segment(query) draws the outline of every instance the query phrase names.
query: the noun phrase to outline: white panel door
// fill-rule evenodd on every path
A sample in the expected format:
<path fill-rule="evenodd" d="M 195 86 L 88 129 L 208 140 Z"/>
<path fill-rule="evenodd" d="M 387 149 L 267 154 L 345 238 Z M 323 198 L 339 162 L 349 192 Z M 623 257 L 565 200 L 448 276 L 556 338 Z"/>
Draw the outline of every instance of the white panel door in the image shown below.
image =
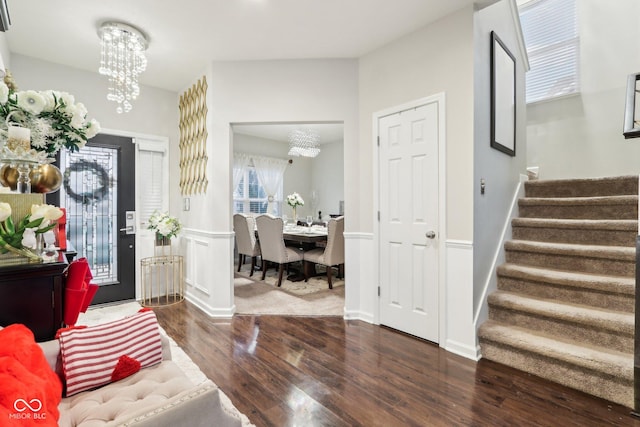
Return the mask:
<path fill-rule="evenodd" d="M 379 148 L 379 192 L 380 214 L 379 231 L 380 323 L 433 342 L 438 342 L 438 247 L 437 243 L 438 221 L 438 136 L 438 102 L 433 102 L 416 108 L 381 117 L 378 122 Z"/>

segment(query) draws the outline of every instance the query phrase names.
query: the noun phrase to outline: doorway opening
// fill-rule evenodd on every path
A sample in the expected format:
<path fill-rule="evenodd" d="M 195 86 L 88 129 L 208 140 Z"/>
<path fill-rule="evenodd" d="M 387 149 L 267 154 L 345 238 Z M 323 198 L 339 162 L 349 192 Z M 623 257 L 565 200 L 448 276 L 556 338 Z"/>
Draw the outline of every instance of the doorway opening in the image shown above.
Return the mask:
<path fill-rule="evenodd" d="M 321 226 L 333 218 L 344 214 L 344 127 L 342 122 L 279 122 L 275 123 L 236 123 L 231 125 L 233 153 L 236 158 L 232 167 L 233 197 L 233 214 L 240 213 L 254 217 L 266 213 L 281 217 L 290 226 L 294 225 L 294 211 L 287 203 L 287 196 L 296 193 L 303 199 L 304 205 L 295 207 L 296 221 L 305 221 L 310 216 L 312 226 Z M 284 280 L 280 288 L 271 283 L 276 281 L 274 268 L 267 270 L 265 281 L 261 280 L 263 270 L 259 270 L 250 277 L 250 262 L 238 265 L 237 249 L 234 253 L 235 280 L 234 287 L 236 314 L 271 314 L 344 315 L 344 275 L 333 279 L 333 289 L 329 289 L 327 277 L 323 272 L 323 267 L 317 265 L 317 274 L 307 281 Z M 295 156 L 290 154 L 289 138 L 292 133 L 300 130 L 308 131 L 318 135 L 320 140 L 319 152 L 315 157 Z M 255 163 L 254 158 L 262 165 L 265 159 L 271 159 L 275 170 L 280 164 L 282 176 L 280 182 L 266 183 Z M 239 163 L 237 157 L 247 157 Z M 293 268 L 303 269 L 301 265 Z"/>

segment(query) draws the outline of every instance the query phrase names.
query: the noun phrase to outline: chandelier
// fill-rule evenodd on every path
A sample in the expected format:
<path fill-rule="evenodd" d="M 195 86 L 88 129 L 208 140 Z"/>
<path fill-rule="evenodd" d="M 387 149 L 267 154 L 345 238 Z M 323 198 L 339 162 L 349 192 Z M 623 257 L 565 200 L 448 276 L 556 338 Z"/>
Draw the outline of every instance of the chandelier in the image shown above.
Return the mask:
<path fill-rule="evenodd" d="M 309 130 L 294 130 L 289 135 L 289 150 L 288 155 L 295 156 L 316 157 L 320 152 L 319 144 L 320 140 L 320 135 Z"/>
<path fill-rule="evenodd" d="M 117 102 L 117 113 L 129 112 L 132 108 L 131 102 L 136 99 L 140 92 L 138 81 L 138 75 L 146 69 L 147 61 L 144 52 L 147 47 L 147 39 L 138 29 L 126 24 L 115 22 L 106 22 L 99 27 L 98 34 L 101 39 L 101 56 L 99 73 L 108 77 L 109 83 L 109 91 L 107 97 L 109 101 Z"/>

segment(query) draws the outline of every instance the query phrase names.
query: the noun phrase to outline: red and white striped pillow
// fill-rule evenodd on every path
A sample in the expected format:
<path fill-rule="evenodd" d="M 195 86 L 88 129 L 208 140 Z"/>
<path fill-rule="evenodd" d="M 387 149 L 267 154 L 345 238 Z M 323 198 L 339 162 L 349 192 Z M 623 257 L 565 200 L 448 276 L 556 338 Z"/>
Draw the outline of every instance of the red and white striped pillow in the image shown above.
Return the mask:
<path fill-rule="evenodd" d="M 153 311 L 147 310 L 119 320 L 95 326 L 83 328 L 73 328 L 60 330 L 58 336 L 60 344 L 63 370 L 66 380 L 66 395 L 68 396 L 109 383 L 121 357 L 126 356 L 139 362 L 141 369 L 162 362 L 162 347 L 157 319 Z"/>

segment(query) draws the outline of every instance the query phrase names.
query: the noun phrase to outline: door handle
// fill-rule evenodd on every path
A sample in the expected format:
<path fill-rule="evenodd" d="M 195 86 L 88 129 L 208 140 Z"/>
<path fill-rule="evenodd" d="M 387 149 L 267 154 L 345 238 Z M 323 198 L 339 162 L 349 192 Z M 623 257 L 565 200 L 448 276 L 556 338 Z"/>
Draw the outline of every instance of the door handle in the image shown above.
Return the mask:
<path fill-rule="evenodd" d="M 436 235 L 435 231 L 431 230 L 427 232 L 426 232 L 425 236 L 429 239 L 433 239 L 437 236 Z"/>
<path fill-rule="evenodd" d="M 134 227 L 132 226 L 127 226 L 127 227 L 119 229 L 120 232 L 126 232 L 126 234 L 134 234 Z"/>

